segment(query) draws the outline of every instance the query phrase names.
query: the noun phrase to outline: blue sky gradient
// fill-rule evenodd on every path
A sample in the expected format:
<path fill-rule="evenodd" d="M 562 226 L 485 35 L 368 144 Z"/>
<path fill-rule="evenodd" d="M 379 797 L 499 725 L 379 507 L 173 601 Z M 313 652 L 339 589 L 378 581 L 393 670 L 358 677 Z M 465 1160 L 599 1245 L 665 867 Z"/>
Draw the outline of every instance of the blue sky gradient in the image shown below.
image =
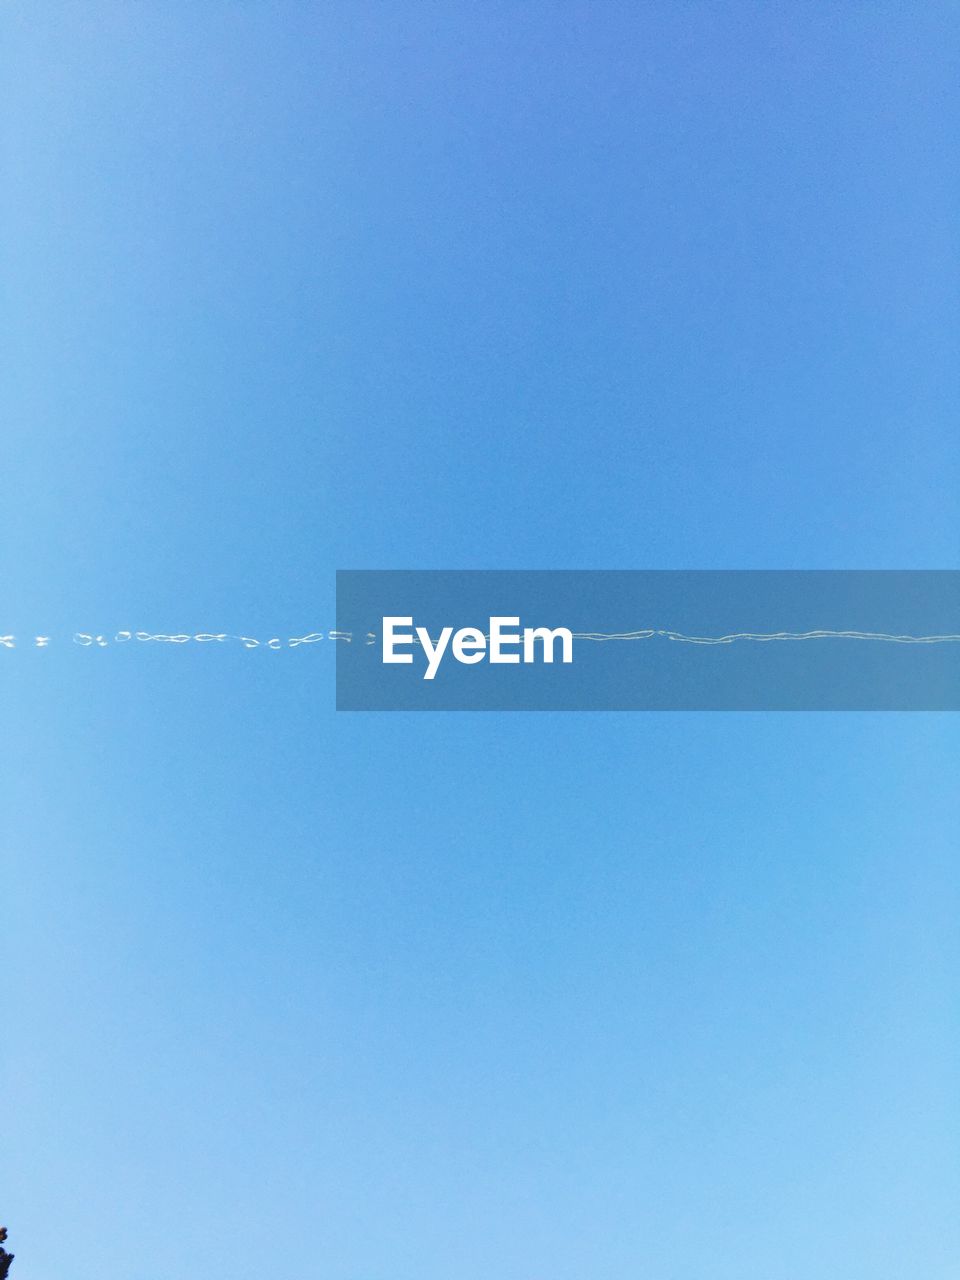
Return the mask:
<path fill-rule="evenodd" d="M 2 1214 L 11 1229 L 17 1280 L 150 1280 L 176 1269 L 210 1280 L 268 1275 L 325 1280 L 953 1280 L 959 1263 L 957 725 L 949 715 L 335 715 L 332 651 L 71 646 L 73 631 L 147 630 L 292 635 L 333 626 L 335 568 L 959 568 L 956 6 L 945 4 L 91 3 L 4 8 L 3 386 L 2 632 L 57 637 L 46 650 L 3 651 Z"/>

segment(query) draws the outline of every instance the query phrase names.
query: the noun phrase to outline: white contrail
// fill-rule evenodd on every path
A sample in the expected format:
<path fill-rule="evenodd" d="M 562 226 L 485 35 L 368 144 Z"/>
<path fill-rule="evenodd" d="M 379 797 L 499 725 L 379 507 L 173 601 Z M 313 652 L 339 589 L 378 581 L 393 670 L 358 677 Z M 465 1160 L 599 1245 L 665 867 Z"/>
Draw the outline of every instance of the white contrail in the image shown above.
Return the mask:
<path fill-rule="evenodd" d="M 848 640 L 923 645 L 960 643 L 960 634 L 923 634 L 919 635 L 858 630 L 822 629 L 804 631 L 742 632 L 717 635 L 697 635 L 669 629 L 646 628 L 631 631 L 615 632 L 586 631 L 572 633 L 574 640 L 597 643 L 646 641 L 659 638 L 678 643 L 706 646 L 727 645 L 743 642 L 763 643 L 826 640 Z M 271 650 L 292 649 L 326 640 L 351 644 L 355 638 L 353 631 L 331 629 L 286 637 L 274 636 L 263 639 L 243 634 L 205 632 L 156 633 L 143 630 L 122 630 L 111 634 L 75 632 L 70 636 L 73 643 L 82 647 L 104 647 L 128 642 L 177 645 L 233 642 L 247 649 L 265 648 Z M 49 648 L 53 638 L 49 635 L 35 635 L 33 643 L 36 648 Z M 16 649 L 16 635 L 0 635 L 0 648 Z M 367 631 L 361 638 L 367 646 L 377 643 L 376 633 Z"/>
<path fill-rule="evenodd" d="M 825 639 L 843 639 L 886 642 L 904 644 L 928 644 L 960 642 L 960 634 L 913 635 L 852 630 L 838 630 L 822 629 L 803 632 L 789 632 L 783 631 L 767 633 L 742 632 L 716 636 L 698 636 L 671 630 L 650 630 L 615 634 L 593 633 L 574 633 L 574 639 L 606 641 L 648 639 L 655 636 L 678 642 L 701 645 L 725 645 L 740 641 L 766 642 L 777 641 L 799 641 Z"/>

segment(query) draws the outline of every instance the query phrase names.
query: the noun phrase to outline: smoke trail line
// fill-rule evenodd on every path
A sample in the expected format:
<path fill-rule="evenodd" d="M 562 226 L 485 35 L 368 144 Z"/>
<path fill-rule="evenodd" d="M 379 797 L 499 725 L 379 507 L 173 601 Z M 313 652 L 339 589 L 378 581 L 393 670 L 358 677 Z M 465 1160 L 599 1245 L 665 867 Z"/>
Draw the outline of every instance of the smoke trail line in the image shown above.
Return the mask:
<path fill-rule="evenodd" d="M 697 635 L 670 629 L 645 628 L 631 631 L 617 632 L 584 631 L 572 632 L 573 639 L 590 643 L 633 642 L 664 639 L 670 642 L 701 646 L 729 645 L 739 643 L 760 643 L 840 640 L 915 645 L 924 645 L 960 643 L 960 634 L 906 634 L 847 629 L 818 629 L 801 632 L 780 631 L 763 633 L 743 632 L 715 635 Z M 191 644 L 234 644 L 250 650 L 262 648 L 269 650 L 294 649 L 322 642 L 350 643 L 359 638 L 367 646 L 376 644 L 379 637 L 370 631 L 358 635 L 351 631 L 334 628 L 287 637 L 273 636 L 263 638 L 223 632 L 171 633 L 121 630 L 111 634 L 75 632 L 70 637 L 73 644 L 83 647 L 103 648 L 124 643 L 157 644 L 179 646 Z M 0 635 L 0 648 L 11 650 L 17 648 L 17 637 L 12 634 Z M 32 647 L 48 649 L 53 639 L 50 635 L 34 635 Z M 419 645 L 419 640 L 413 635 L 411 643 Z M 489 640 L 489 633 L 480 633 Z"/>

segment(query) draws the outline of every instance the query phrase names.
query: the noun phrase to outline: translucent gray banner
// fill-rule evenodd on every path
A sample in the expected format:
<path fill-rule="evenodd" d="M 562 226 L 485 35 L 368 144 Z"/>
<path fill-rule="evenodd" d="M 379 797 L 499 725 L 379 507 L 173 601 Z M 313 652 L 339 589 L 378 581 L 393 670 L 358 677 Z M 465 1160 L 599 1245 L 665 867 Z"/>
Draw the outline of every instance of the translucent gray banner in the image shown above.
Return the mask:
<path fill-rule="evenodd" d="M 337 575 L 337 707 L 341 710 L 960 710 L 960 571 L 339 571 Z"/>

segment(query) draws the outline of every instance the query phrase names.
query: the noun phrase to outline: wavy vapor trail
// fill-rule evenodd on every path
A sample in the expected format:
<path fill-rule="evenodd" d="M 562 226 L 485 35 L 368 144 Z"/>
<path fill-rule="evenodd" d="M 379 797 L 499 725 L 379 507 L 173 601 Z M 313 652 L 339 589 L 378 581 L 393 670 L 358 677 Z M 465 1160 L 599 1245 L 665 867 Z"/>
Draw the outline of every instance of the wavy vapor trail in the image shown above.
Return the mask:
<path fill-rule="evenodd" d="M 692 635 L 672 630 L 649 630 L 620 633 L 573 633 L 574 639 L 581 639 L 590 641 L 641 640 L 660 637 L 676 642 L 700 645 L 726 645 L 742 641 L 749 641 L 762 643 L 780 641 L 801 641 L 825 639 L 842 639 L 885 642 L 903 644 L 936 644 L 960 642 L 960 634 L 916 635 L 848 630 L 836 630 L 824 629 L 801 632 L 789 632 L 783 631 L 767 633 L 742 632 L 716 636 L 704 636 Z"/>
<path fill-rule="evenodd" d="M 333 630 L 325 632 L 314 632 L 286 638 L 275 636 L 265 640 L 241 634 L 217 633 L 158 633 L 121 630 L 110 637 L 100 634 L 76 632 L 72 637 L 73 643 L 85 647 L 95 646 L 102 647 L 109 645 L 130 642 L 182 645 L 190 643 L 219 643 L 236 642 L 248 649 L 263 647 L 274 650 L 314 644 L 325 639 L 350 643 L 354 637 L 352 632 Z M 37 637 L 37 643 L 48 642 L 50 637 Z"/>
<path fill-rule="evenodd" d="M 599 632 L 572 632 L 572 639 L 596 642 L 641 641 L 656 638 L 665 638 L 671 641 L 699 645 L 725 645 L 740 641 L 766 642 L 779 641 L 797 641 L 823 639 L 844 639 L 887 642 L 905 644 L 960 643 L 960 634 L 924 635 L 911 635 L 850 630 L 815 630 L 804 632 L 738 633 L 716 636 L 696 636 L 673 630 L 647 628 L 633 631 L 609 633 Z M 374 633 L 366 633 L 366 644 L 374 644 L 377 638 Z M 410 643 L 420 645 L 415 635 Z M 489 641 L 489 633 L 481 633 Z"/>
<path fill-rule="evenodd" d="M 632 642 L 664 639 L 671 642 L 703 646 L 731 645 L 737 643 L 758 643 L 843 640 L 913 645 L 935 645 L 960 643 L 960 634 L 901 634 L 849 629 L 818 629 L 801 632 L 780 631 L 764 633 L 744 632 L 715 635 L 695 635 L 671 629 L 646 628 L 620 632 L 580 631 L 571 633 L 574 640 L 596 643 Z M 123 630 L 110 635 L 76 632 L 72 636 L 73 643 L 85 647 L 104 647 L 130 642 L 182 646 L 188 644 L 238 644 L 249 650 L 261 648 L 274 651 L 312 645 L 324 640 L 348 644 L 354 641 L 355 633 L 347 630 L 331 629 L 287 637 L 274 636 L 264 639 L 241 634 L 203 632 L 197 633 L 159 633 Z M 17 648 L 15 635 L 0 635 L 0 647 L 10 649 Z M 47 635 L 36 635 L 33 640 L 36 648 L 48 648 L 52 639 Z M 362 642 L 369 646 L 377 643 L 379 636 L 374 631 L 362 633 Z M 421 643 L 415 634 L 410 641 L 415 647 Z M 481 632 L 486 640 L 490 634 Z"/>
<path fill-rule="evenodd" d="M 828 639 L 843 639 L 887 642 L 905 644 L 960 643 L 960 634 L 924 635 L 911 635 L 850 630 L 835 630 L 823 629 L 804 632 L 780 632 L 762 633 L 746 632 L 715 636 L 692 635 L 674 630 L 647 628 L 633 631 L 608 633 L 600 632 L 572 632 L 572 639 L 593 642 L 631 642 L 662 638 L 676 642 L 700 645 L 726 645 L 741 641 L 765 642 Z M 377 637 L 372 633 L 367 633 L 367 644 L 373 644 Z M 490 638 L 488 633 L 482 633 L 485 639 Z M 415 636 L 412 643 L 420 644 Z"/>
<path fill-rule="evenodd" d="M 618 633 L 586 632 L 573 632 L 572 635 L 574 640 L 584 640 L 601 642 L 610 641 L 632 641 L 649 639 L 660 633 L 652 629 Z"/>

